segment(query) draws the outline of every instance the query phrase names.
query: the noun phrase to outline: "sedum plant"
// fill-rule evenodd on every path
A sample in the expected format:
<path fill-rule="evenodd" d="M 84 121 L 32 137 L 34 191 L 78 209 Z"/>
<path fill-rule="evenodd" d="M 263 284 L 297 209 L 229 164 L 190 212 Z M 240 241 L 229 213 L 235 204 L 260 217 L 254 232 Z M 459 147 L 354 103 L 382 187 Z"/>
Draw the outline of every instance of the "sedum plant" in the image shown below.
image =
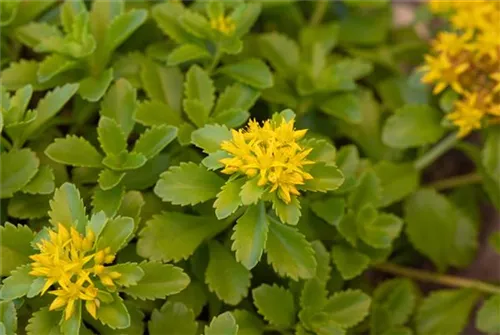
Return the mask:
<path fill-rule="evenodd" d="M 483 276 L 480 268 L 485 254 L 500 257 L 500 235 L 489 222 L 496 220 L 500 206 L 500 130 L 498 120 L 498 3 L 482 0 L 471 3 L 440 0 L 416 4 L 410 24 L 396 25 L 400 3 L 387 1 L 262 1 L 258 0 L 210 1 L 50 1 L 0 1 L 1 74 L 0 153 L 0 334 L 66 334 L 299 335 L 406 335 L 499 333 L 500 278 Z M 492 273 L 496 257 L 487 266 Z"/>

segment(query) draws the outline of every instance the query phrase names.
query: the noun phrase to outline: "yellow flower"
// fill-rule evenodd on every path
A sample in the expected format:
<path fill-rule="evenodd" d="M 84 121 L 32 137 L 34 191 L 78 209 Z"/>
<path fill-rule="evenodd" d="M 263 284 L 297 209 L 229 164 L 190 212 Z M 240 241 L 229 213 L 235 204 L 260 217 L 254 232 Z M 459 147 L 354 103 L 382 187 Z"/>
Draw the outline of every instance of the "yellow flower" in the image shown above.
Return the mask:
<path fill-rule="evenodd" d="M 459 76 L 468 69 L 469 65 L 468 63 L 454 64 L 445 52 L 435 56 L 425 55 L 426 64 L 420 68 L 427 73 L 422 78 L 423 83 L 437 83 L 433 90 L 433 94 L 438 94 L 443 91 L 446 87 L 451 86 L 457 93 L 462 93 L 463 89 L 459 81 Z"/>
<path fill-rule="evenodd" d="M 469 42 L 472 37 L 472 32 L 470 31 L 466 33 L 461 35 L 451 32 L 439 32 L 437 39 L 433 41 L 433 49 L 438 52 L 448 53 L 451 57 L 463 51 L 471 48 Z"/>
<path fill-rule="evenodd" d="M 500 92 L 500 71 L 490 74 L 490 78 L 494 80 L 496 83 L 492 90 L 493 94 L 494 93 Z"/>
<path fill-rule="evenodd" d="M 222 173 L 228 174 L 239 173 L 250 178 L 258 178 L 257 182 L 259 186 L 267 186 L 270 193 L 277 191 L 279 197 L 286 203 L 290 203 L 293 195 L 299 195 L 298 186 L 313 178 L 310 174 L 304 170 L 304 166 L 315 163 L 306 159 L 312 149 L 302 146 L 299 141 L 305 136 L 307 130 L 294 130 L 294 119 L 287 122 L 284 118 L 279 122 L 267 120 L 261 125 L 254 120 L 250 121 L 246 130 L 232 130 L 232 140 L 221 142 L 221 148 L 232 156 L 219 160 L 224 166 Z"/>
<path fill-rule="evenodd" d="M 231 35 L 234 31 L 236 26 L 235 25 L 234 21 L 229 17 L 225 17 L 224 15 L 220 15 L 220 16 L 210 21 L 211 27 L 213 29 L 222 33 L 226 35 Z"/>
<path fill-rule="evenodd" d="M 446 116 L 447 118 L 453 122 L 453 124 L 460 128 L 459 129 L 458 137 L 463 137 L 470 133 L 472 130 L 481 128 L 481 121 L 485 113 L 478 99 L 478 95 L 475 93 L 466 95 L 465 99 L 456 102 L 454 111 Z"/>
<path fill-rule="evenodd" d="M 97 297 L 98 290 L 95 285 L 98 276 L 104 286 L 114 286 L 112 280 L 121 277 L 120 273 L 107 271 L 103 264 L 113 263 L 114 257 L 108 248 L 94 252 L 95 234 L 89 229 L 84 237 L 72 226 L 69 232 L 64 225 L 59 224 L 57 230 L 49 230 L 49 239 L 45 239 L 37 244 L 40 253 L 30 256 L 33 261 L 31 265 L 32 269 L 30 274 L 39 277 L 46 277 L 46 282 L 40 294 L 44 294 L 52 285 L 57 285 L 58 289 L 48 292 L 56 296 L 49 309 L 54 310 L 65 306 L 65 320 L 69 319 L 74 312 L 75 303 L 78 299 L 85 301 L 85 306 L 90 315 L 96 318 L 96 313 L 100 303 Z"/>
<path fill-rule="evenodd" d="M 489 61 L 494 62 L 499 60 L 500 48 L 500 26 L 495 30 L 490 30 L 479 33 L 476 38 L 474 45 L 477 51 L 477 58 L 479 59 L 484 56 L 487 56 Z"/>

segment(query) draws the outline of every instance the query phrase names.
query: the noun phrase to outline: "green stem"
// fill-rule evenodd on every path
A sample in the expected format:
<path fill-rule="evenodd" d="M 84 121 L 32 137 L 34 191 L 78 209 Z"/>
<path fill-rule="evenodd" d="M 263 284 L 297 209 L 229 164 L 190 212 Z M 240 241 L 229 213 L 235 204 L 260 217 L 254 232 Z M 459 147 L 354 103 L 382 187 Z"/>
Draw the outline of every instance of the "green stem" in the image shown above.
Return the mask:
<path fill-rule="evenodd" d="M 414 167 L 418 170 L 422 170 L 430 165 L 442 155 L 454 146 L 458 140 L 456 133 L 451 133 L 435 146 L 428 151 L 420 157 L 414 162 Z"/>
<path fill-rule="evenodd" d="M 310 18 L 309 24 L 312 26 L 317 25 L 321 22 L 325 14 L 328 7 L 328 3 L 329 1 L 322 0 L 318 0 L 315 2 L 315 6 L 314 11 L 311 17 Z"/>
<path fill-rule="evenodd" d="M 207 69 L 208 74 L 211 75 L 213 71 L 214 71 L 218 64 L 222 55 L 221 54 L 219 46 L 216 46 L 216 52 L 213 59 L 211 63 Z"/>
<path fill-rule="evenodd" d="M 433 188 L 437 190 L 441 190 L 448 189 L 471 184 L 479 183 L 482 181 L 482 177 L 477 172 L 473 172 L 468 174 L 456 176 L 441 180 L 436 181 L 431 183 L 425 186 Z"/>
<path fill-rule="evenodd" d="M 414 279 L 426 282 L 429 282 L 453 287 L 464 288 L 471 288 L 482 292 L 496 294 L 500 294 L 500 287 L 480 281 L 447 275 L 443 275 L 427 271 L 409 268 L 391 263 L 382 263 L 375 265 L 375 268 L 381 271 Z"/>
<path fill-rule="evenodd" d="M 3 137 L 1 137 L 1 145 L 7 149 L 7 150 L 11 150 L 12 149 L 12 145 L 8 140 Z"/>

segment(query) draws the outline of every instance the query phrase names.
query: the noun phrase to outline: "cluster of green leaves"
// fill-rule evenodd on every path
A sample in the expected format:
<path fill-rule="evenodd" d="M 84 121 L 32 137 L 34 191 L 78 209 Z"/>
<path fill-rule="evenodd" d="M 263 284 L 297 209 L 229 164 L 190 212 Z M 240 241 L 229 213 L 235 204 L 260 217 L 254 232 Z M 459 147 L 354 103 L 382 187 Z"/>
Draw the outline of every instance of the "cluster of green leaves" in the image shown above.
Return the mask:
<path fill-rule="evenodd" d="M 500 210 L 500 127 L 492 126 L 479 133 L 479 145 L 456 139 L 449 124 L 442 123 L 443 113 L 449 112 L 455 98 L 449 92 L 436 99 L 420 81 L 419 65 L 427 47 L 412 27 L 392 26 L 390 1 L 192 1 L 31 1 L 0 1 L 1 52 L 0 251 L 0 334 L 207 334 L 343 334 L 402 335 L 460 334 L 471 319 L 482 333 L 499 333 L 500 289 L 493 285 L 452 284 L 471 288 L 439 288 L 425 295 L 412 278 L 372 276 L 390 267 L 418 267 L 428 259 L 439 273 L 466 268 L 476 259 L 481 229 L 480 203 L 490 202 Z M 61 311 L 49 311 L 47 296 L 37 296 L 44 283 L 29 274 L 30 257 L 50 226 L 60 223 L 83 232 L 88 227 L 98 235 L 98 244 L 112 247 L 117 254 L 116 266 L 123 274 L 116 292 L 102 292 L 96 321 L 80 307 L 72 319 L 60 322 Z M 299 188 L 302 195 L 287 204 L 252 181 L 220 174 L 221 158 L 228 157 L 219 144 L 231 138 L 231 130 L 245 125 L 249 119 L 265 120 L 295 117 L 296 128 L 309 130 L 303 144 L 313 149 L 308 158 L 316 162 L 310 171 L 314 178 Z M 436 180 L 457 175 L 455 155 L 475 166 L 474 184 L 461 186 L 467 179 Z M 500 255 L 500 233 L 491 234 L 489 242 Z M 213 23 L 222 18 L 234 25 L 220 32 Z M 432 164 L 439 155 L 454 145 L 454 155 Z M 430 16 L 420 9 L 417 21 Z M 483 298 L 478 313 L 471 312 Z"/>

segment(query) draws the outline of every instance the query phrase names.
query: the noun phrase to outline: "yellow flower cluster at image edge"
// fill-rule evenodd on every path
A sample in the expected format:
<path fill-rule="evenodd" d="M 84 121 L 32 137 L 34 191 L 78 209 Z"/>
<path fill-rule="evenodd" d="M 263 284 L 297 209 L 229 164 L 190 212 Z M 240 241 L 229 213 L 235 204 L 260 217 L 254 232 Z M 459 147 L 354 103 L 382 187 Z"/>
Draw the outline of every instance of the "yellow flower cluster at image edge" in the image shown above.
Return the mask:
<path fill-rule="evenodd" d="M 425 56 L 426 65 L 421 68 L 426 72 L 421 81 L 434 84 L 433 94 L 439 94 L 448 87 L 460 94 L 460 98 L 456 103 L 452 112 L 447 115 L 448 119 L 459 128 L 458 136 L 463 137 L 475 129 L 480 129 L 485 122 L 495 123 L 500 121 L 500 2 L 487 0 L 461 1 L 431 0 L 429 3 L 431 11 L 435 13 L 448 15 L 453 31 L 447 32 L 440 32 L 437 37 L 432 43 L 432 54 Z"/>
<path fill-rule="evenodd" d="M 315 163 L 306 159 L 312 149 L 304 147 L 298 141 L 305 136 L 307 130 L 294 130 L 294 119 L 287 122 L 283 118 L 280 124 L 272 120 L 267 120 L 261 125 L 255 120 L 250 121 L 247 128 L 242 130 L 231 130 L 232 139 L 221 143 L 221 148 L 233 156 L 219 160 L 224 166 L 222 173 L 228 174 L 239 173 L 251 178 L 258 178 L 258 186 L 269 186 L 269 192 L 278 192 L 278 196 L 286 203 L 290 203 L 292 195 L 299 195 L 297 185 L 303 185 L 305 181 L 314 178 L 304 170 L 304 166 Z"/>
<path fill-rule="evenodd" d="M 73 315 L 76 301 L 80 300 L 85 301 L 85 306 L 90 315 L 95 318 L 100 302 L 98 298 L 98 289 L 95 285 L 98 277 L 103 285 L 109 288 L 114 287 L 113 279 L 117 279 L 122 275 L 118 272 L 108 271 L 104 265 L 114 261 L 115 256 L 111 254 L 109 248 L 93 252 L 95 239 L 94 233 L 89 229 L 84 238 L 73 226 L 69 231 L 60 223 L 56 231 L 49 230 L 49 239 L 42 240 L 37 246 L 41 252 L 30 257 L 33 261 L 31 275 L 46 278 L 46 282 L 40 294 L 44 294 L 52 285 L 58 285 L 57 289 L 48 292 L 56 296 L 49 308 L 51 311 L 65 307 L 65 320 L 69 319 Z"/>

